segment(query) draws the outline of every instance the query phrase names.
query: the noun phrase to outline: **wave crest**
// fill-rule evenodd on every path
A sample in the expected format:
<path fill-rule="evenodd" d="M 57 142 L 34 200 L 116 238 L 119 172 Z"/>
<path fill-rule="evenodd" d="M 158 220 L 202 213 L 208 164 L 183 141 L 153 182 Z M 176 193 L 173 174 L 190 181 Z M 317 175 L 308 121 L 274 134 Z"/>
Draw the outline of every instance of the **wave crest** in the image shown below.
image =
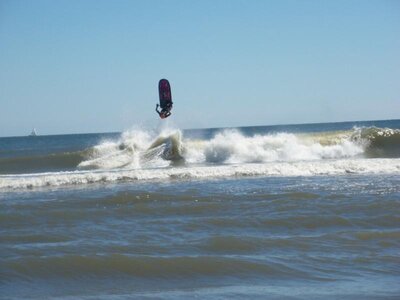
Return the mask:
<path fill-rule="evenodd" d="M 170 161 L 176 161 L 182 159 L 181 150 L 182 146 L 181 137 L 181 133 L 179 130 L 171 131 L 165 131 L 156 137 L 149 132 L 138 130 L 133 130 L 122 134 L 120 139 L 116 141 L 104 141 L 91 149 L 90 154 L 86 159 L 78 164 L 78 169 L 84 170 L 93 169 L 106 169 L 125 168 L 136 169 L 140 168 L 163 167 L 168 166 Z"/>
<path fill-rule="evenodd" d="M 383 128 L 375 127 L 362 127 L 360 128 L 355 128 L 353 133 L 351 137 L 351 140 L 363 145 L 365 149 L 365 153 L 367 157 L 386 158 L 391 158 L 400 157 L 400 129 Z"/>

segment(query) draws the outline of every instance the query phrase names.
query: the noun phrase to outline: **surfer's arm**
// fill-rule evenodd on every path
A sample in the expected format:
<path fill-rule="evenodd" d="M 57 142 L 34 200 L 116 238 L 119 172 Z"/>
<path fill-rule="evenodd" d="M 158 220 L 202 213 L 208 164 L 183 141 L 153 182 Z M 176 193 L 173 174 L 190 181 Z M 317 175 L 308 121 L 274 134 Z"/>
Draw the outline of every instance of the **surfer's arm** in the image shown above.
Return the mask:
<path fill-rule="evenodd" d="M 159 115 L 160 113 L 160 112 L 158 108 L 159 108 L 159 104 L 156 104 L 156 108 L 155 110 Z"/>

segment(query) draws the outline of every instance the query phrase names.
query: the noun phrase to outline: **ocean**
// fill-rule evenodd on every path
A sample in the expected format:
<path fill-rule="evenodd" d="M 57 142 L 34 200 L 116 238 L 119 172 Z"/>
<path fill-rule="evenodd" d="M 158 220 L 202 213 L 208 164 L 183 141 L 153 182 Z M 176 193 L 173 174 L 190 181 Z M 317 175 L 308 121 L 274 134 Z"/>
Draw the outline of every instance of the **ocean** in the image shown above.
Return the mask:
<path fill-rule="evenodd" d="M 135 128 L 121 133 L 83 134 L 0 138 L 0 299 L 332 299 L 400 299 L 400 120 L 180 130 L 166 120 L 157 128 Z"/>

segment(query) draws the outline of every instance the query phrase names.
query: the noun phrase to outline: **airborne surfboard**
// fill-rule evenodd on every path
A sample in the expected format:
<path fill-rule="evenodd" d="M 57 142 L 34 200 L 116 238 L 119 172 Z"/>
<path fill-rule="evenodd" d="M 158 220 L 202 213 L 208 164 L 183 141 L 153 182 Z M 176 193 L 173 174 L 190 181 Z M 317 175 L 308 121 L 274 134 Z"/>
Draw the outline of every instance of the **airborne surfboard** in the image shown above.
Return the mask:
<path fill-rule="evenodd" d="M 161 119 L 164 119 L 170 116 L 173 102 L 172 101 L 171 89 L 168 80 L 162 78 L 159 82 L 159 87 L 158 85 L 159 91 L 159 103 L 156 107 L 156 111 L 159 115 Z M 161 109 L 161 111 L 158 110 L 159 106 Z"/>
<path fill-rule="evenodd" d="M 172 98 L 170 85 L 168 80 L 166 79 L 161 79 L 159 82 L 158 89 L 159 87 L 159 100 L 161 109 L 168 109 L 172 108 Z"/>

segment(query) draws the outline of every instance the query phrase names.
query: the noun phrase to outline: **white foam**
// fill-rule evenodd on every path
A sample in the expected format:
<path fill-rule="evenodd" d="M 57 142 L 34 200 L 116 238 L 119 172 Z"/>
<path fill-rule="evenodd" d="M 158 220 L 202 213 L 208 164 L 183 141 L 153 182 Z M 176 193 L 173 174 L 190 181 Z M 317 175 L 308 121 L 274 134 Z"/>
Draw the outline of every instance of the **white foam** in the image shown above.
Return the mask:
<path fill-rule="evenodd" d="M 215 178 L 241 176 L 302 176 L 356 174 L 400 174 L 400 159 L 367 159 L 362 157 L 366 146 L 363 139 L 353 139 L 354 131 L 316 134 L 297 134 L 283 133 L 247 136 L 236 130 L 221 131 L 209 140 L 200 140 L 184 139 L 180 130 L 165 128 L 159 133 L 138 129 L 123 133 L 118 140 L 106 140 L 91 149 L 86 160 L 80 163 L 76 172 L 60 172 L 36 174 L 0 175 L 0 189 L 9 188 L 13 189 L 35 187 L 83 184 L 105 182 L 155 180 Z M 176 168 L 172 162 L 185 161 L 184 167 Z"/>
<path fill-rule="evenodd" d="M 84 170 L 91 169 L 103 169 L 130 168 L 163 167 L 169 165 L 161 156 L 165 149 L 164 149 L 168 143 L 168 139 L 172 137 L 179 136 L 180 131 L 172 131 L 165 129 L 158 136 L 153 132 L 137 129 L 122 133 L 120 140 L 112 141 L 106 140 L 93 148 L 88 158 L 78 165 L 78 169 Z M 156 146 L 153 144 L 158 141 Z M 157 145 L 158 149 L 154 149 Z"/>
<path fill-rule="evenodd" d="M 192 179 L 202 179 L 232 177 L 255 176 L 305 176 L 328 175 L 363 174 L 393 174 L 400 175 L 400 159 L 350 159 L 328 160 L 262 163 L 209 166 L 184 167 L 180 168 L 136 169 L 102 170 L 104 171 L 84 171 L 15 175 L 4 175 L 0 176 L 0 189 L 16 189 L 47 186 L 78 185 L 93 183 L 128 181 L 167 180 Z"/>
<path fill-rule="evenodd" d="M 136 169 L 164 167 L 168 165 L 170 160 L 184 159 L 186 163 L 199 165 L 212 163 L 221 164 L 260 163 L 279 161 L 293 161 L 312 160 L 345 158 L 358 156 L 364 152 L 365 145 L 351 140 L 348 136 L 336 137 L 333 143 L 323 144 L 318 138 L 285 133 L 259 135 L 248 137 L 235 130 L 226 130 L 219 133 L 210 140 L 198 140 L 184 139 L 180 130 L 164 128 L 160 134 L 139 130 L 133 130 L 125 133 L 116 141 L 105 141 L 94 147 L 89 158 L 78 165 L 78 169 L 84 170 L 91 169 L 135 168 Z"/>
<path fill-rule="evenodd" d="M 196 141 L 189 141 L 184 143 L 184 147 L 186 151 L 185 159 L 190 162 L 200 163 L 204 162 L 219 163 L 252 163 L 263 162 L 286 161 L 314 160 L 353 157 L 365 152 L 363 146 L 346 138 L 341 139 L 335 143 L 327 145 L 322 145 L 319 141 L 311 139 L 310 137 L 303 138 L 294 134 L 284 133 L 265 135 L 258 135 L 250 137 L 243 136 L 241 133 L 235 130 L 227 130 L 218 134 L 211 140 L 202 142 Z"/>

